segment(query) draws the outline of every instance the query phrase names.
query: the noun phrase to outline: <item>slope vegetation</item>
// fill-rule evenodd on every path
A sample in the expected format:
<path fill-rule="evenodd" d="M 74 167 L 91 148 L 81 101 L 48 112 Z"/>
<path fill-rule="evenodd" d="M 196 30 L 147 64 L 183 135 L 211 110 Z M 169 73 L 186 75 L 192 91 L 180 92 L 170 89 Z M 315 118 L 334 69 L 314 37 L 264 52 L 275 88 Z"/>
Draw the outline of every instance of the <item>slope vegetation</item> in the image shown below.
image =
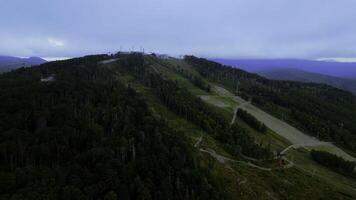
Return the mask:
<path fill-rule="evenodd" d="M 356 98 L 351 93 L 325 85 L 310 83 L 303 83 L 288 81 L 280 81 L 270 80 L 257 75 L 248 73 L 242 70 L 226 66 L 203 59 L 187 56 L 186 61 L 190 63 L 202 76 L 209 80 L 222 85 L 231 91 L 246 99 L 252 99 L 252 103 L 263 110 L 288 123 L 314 137 L 327 141 L 331 141 L 341 146 L 356 151 L 356 124 L 353 122 L 356 117 Z"/>
<path fill-rule="evenodd" d="M 7 199 L 351 199 L 356 197 L 355 191 L 356 185 L 353 180 L 320 167 L 310 159 L 304 149 L 296 151 L 291 147 L 284 158 L 273 153 L 285 149 L 291 144 L 270 129 L 263 133 L 247 124 L 233 112 L 239 107 L 244 109 L 250 106 L 250 102 L 240 101 L 230 92 L 231 88 L 206 77 L 190 61 L 174 59 L 159 59 L 155 55 L 130 54 L 104 55 L 88 56 L 64 61 L 47 63 L 36 67 L 24 68 L 0 75 L 0 99 L 2 103 L 0 107 L 0 199 Z M 42 77 L 53 77 L 43 82 Z"/>

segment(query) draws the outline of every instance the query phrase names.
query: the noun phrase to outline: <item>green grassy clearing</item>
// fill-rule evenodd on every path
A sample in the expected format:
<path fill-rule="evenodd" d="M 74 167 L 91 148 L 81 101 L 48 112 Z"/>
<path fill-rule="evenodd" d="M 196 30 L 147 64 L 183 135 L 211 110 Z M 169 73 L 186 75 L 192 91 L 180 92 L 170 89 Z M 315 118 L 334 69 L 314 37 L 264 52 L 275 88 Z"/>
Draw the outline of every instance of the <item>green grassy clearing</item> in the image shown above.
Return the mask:
<path fill-rule="evenodd" d="M 229 97 L 227 97 L 216 95 L 200 95 L 199 97 L 206 102 L 220 108 L 225 109 L 225 110 L 231 112 L 232 114 L 235 108 L 238 104 Z"/>
<path fill-rule="evenodd" d="M 317 177 L 324 181 L 329 183 L 333 185 L 336 189 L 344 193 L 349 194 L 355 197 L 356 199 L 356 183 L 354 179 L 347 177 L 344 176 L 332 171 L 325 167 L 317 163 L 312 159 L 308 150 L 304 149 L 300 149 L 294 150 L 294 149 L 289 152 L 288 151 L 287 157 L 295 163 L 299 169 L 303 171 L 310 176 L 314 175 L 314 177 Z"/>
<path fill-rule="evenodd" d="M 156 58 L 150 57 L 147 58 L 147 59 L 149 63 L 155 67 L 165 78 L 176 81 L 179 85 L 180 86 L 186 88 L 192 93 L 196 95 L 209 95 L 209 93 L 194 86 L 194 84 L 189 80 L 176 72 L 175 69 L 177 65 L 173 64 L 169 62 L 165 62 Z"/>

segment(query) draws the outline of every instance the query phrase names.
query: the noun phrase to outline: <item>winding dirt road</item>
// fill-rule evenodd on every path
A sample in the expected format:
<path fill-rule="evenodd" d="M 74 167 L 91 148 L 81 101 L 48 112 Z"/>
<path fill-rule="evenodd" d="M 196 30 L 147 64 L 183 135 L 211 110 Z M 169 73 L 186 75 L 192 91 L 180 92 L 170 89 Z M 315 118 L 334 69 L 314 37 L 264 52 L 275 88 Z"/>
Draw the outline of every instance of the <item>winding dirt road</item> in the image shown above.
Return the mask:
<path fill-rule="evenodd" d="M 250 166 L 250 167 L 258 169 L 264 171 L 270 171 L 275 170 L 286 169 L 290 168 L 294 166 L 294 163 L 285 158 L 281 158 L 284 160 L 288 163 L 288 164 L 282 167 L 272 168 L 268 168 L 259 166 L 250 162 L 251 161 L 245 161 L 235 160 L 231 158 L 226 157 L 217 153 L 212 149 L 208 148 L 206 149 L 200 148 L 199 147 L 199 146 L 203 139 L 202 135 L 201 137 L 198 138 L 196 143 L 194 145 L 195 148 L 199 148 L 199 149 L 199 151 L 203 152 L 208 154 L 220 163 L 225 164 L 226 164 L 229 162 L 238 163 Z"/>

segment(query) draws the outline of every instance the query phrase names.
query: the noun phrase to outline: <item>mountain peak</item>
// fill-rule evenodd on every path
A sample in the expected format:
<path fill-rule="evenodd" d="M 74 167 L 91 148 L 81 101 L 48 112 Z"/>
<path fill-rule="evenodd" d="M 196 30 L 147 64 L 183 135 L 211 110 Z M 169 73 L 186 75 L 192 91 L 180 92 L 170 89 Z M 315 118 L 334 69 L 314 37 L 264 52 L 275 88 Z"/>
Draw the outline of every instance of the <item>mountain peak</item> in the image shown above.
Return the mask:
<path fill-rule="evenodd" d="M 7 56 L 1 55 L 0 58 L 0 71 L 3 72 L 9 71 L 15 69 L 22 67 L 27 67 L 35 65 L 39 65 L 47 62 L 47 61 L 39 57 L 19 58 L 21 57 Z"/>
<path fill-rule="evenodd" d="M 41 64 L 47 62 L 46 60 L 40 57 L 38 57 L 32 56 L 34 57 L 30 57 L 26 59 L 32 63 L 36 63 Z"/>

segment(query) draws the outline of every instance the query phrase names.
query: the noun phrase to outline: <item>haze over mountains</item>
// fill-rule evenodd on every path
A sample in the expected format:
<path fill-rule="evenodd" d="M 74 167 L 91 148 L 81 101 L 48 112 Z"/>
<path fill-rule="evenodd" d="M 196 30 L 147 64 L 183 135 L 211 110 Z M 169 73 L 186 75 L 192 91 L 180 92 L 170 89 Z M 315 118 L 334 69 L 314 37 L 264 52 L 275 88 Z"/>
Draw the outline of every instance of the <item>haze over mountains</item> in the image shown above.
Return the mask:
<path fill-rule="evenodd" d="M 309 72 L 302 70 L 290 68 L 273 68 L 266 70 L 257 72 L 258 74 L 270 79 L 279 80 L 289 80 L 303 82 L 310 82 L 327 84 L 335 87 L 341 89 L 349 91 L 353 93 L 354 94 L 356 94 L 356 80 L 352 79 L 343 78 L 332 76 L 315 73 Z"/>
<path fill-rule="evenodd" d="M 233 66 L 251 72 L 256 73 L 270 79 L 279 80 L 287 80 L 305 82 L 310 82 L 327 84 L 337 88 L 349 91 L 356 95 L 356 63 L 333 62 L 329 61 L 317 61 L 294 59 L 220 59 L 213 59 L 216 61 L 223 64 Z"/>
<path fill-rule="evenodd" d="M 356 63 L 337 62 L 331 61 L 320 61 L 297 59 L 221 59 L 217 58 L 212 60 L 227 65 L 229 65 L 243 69 L 247 71 L 256 73 L 261 71 L 265 71 L 270 69 L 281 68 L 292 68 L 302 70 L 309 72 L 317 73 L 331 76 L 335 76 L 345 78 L 351 78 L 356 79 Z"/>
<path fill-rule="evenodd" d="M 47 61 L 39 57 L 20 58 L 18 57 L 8 56 L 4 56 L 0 55 L 0 72 L 4 72 L 8 71 L 22 67 L 27 67 L 35 65 L 43 64 L 43 63 L 47 62 Z"/>

